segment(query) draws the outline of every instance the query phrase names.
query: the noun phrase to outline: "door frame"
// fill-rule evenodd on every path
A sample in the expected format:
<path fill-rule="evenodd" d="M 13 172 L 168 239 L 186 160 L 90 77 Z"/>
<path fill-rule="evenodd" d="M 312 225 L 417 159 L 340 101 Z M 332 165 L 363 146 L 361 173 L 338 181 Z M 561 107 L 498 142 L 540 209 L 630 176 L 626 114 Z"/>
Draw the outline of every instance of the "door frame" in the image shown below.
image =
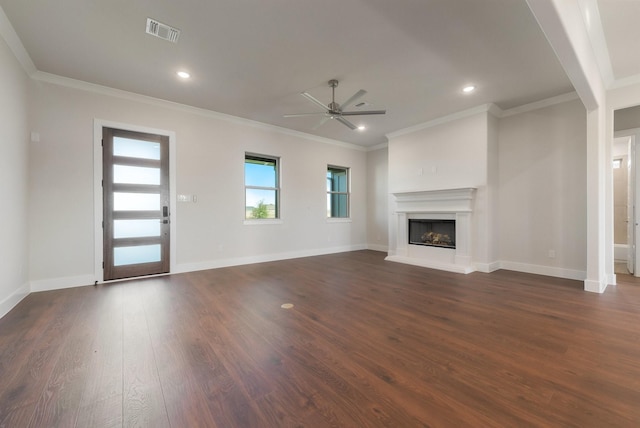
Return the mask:
<path fill-rule="evenodd" d="M 94 118 L 94 130 L 93 141 L 94 163 L 94 274 L 97 282 L 104 283 L 103 258 L 103 246 L 104 242 L 103 233 L 103 191 L 102 187 L 103 171 L 103 162 L 102 143 L 103 127 L 115 128 L 130 131 L 168 136 L 169 140 L 169 208 L 171 214 L 170 231 L 170 268 L 169 273 L 174 273 L 176 269 L 176 227 L 177 221 L 176 198 L 176 139 L 175 132 L 171 131 L 117 122 Z M 122 281 L 120 279 L 106 282 Z"/>

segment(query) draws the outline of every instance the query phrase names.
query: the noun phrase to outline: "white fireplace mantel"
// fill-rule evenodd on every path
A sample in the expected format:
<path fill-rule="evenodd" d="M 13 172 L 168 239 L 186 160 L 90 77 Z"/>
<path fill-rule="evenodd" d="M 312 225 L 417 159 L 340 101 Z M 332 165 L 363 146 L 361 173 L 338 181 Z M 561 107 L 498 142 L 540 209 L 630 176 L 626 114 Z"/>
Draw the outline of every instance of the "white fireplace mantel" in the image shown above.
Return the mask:
<path fill-rule="evenodd" d="M 473 212 L 473 201 L 476 188 L 461 188 L 459 189 L 450 189 L 427 191 L 418 191 L 393 193 L 396 200 L 397 207 L 396 212 L 402 212 L 406 213 L 415 212 L 430 213 L 441 212 L 448 212 L 452 213 L 459 212 Z"/>
<path fill-rule="evenodd" d="M 396 247 L 395 254 L 389 254 L 386 260 L 461 273 L 469 273 L 475 271 L 471 258 L 472 218 L 475 188 L 459 188 L 428 191 L 417 191 L 393 193 L 396 201 Z M 409 219 L 456 219 L 456 249 L 412 245 L 408 243 L 408 223 Z"/>

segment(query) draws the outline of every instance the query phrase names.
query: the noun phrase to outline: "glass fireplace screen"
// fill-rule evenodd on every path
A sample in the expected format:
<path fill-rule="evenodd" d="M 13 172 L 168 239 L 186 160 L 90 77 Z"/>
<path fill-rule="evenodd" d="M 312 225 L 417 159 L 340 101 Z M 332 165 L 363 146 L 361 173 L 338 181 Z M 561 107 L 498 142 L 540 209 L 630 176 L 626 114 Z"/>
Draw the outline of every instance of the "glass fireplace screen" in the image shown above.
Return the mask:
<path fill-rule="evenodd" d="M 409 244 L 450 248 L 456 248 L 455 220 L 443 220 L 409 219 Z"/>

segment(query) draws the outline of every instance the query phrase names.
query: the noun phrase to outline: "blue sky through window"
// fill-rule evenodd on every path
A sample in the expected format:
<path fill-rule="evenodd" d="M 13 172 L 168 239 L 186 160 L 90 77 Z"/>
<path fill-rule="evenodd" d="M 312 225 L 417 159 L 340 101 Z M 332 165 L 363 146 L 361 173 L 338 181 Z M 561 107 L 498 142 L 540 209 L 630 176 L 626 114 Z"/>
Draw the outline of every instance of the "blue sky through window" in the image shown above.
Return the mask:
<path fill-rule="evenodd" d="M 245 162 L 245 185 L 249 186 L 268 187 L 273 188 L 277 187 L 277 178 L 275 162 L 270 162 L 266 160 L 264 162 L 254 161 L 248 159 Z M 275 190 L 257 189 L 252 189 L 248 188 L 246 191 L 246 205 L 256 207 L 261 200 L 266 204 L 275 204 L 275 200 L 276 194 Z"/>

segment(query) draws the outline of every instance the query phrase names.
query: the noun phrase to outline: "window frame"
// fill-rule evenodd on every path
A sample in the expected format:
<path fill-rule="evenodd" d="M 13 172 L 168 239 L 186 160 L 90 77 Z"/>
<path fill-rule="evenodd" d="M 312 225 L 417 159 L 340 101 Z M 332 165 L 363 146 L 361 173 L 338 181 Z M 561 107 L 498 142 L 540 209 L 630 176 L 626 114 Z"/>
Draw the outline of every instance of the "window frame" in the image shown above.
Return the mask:
<path fill-rule="evenodd" d="M 328 164 L 326 171 L 327 175 L 332 170 L 340 170 L 345 172 L 346 180 L 346 191 L 339 191 L 327 190 L 327 200 L 332 202 L 332 195 L 346 195 L 346 216 L 338 216 L 333 214 L 333 205 L 327 207 L 327 219 L 332 220 L 346 220 L 351 218 L 351 199 L 350 195 L 351 191 L 351 172 L 349 167 L 340 166 L 332 164 Z M 326 180 L 330 180 L 330 178 L 326 176 Z"/>
<path fill-rule="evenodd" d="M 280 174 L 281 162 L 280 157 L 276 156 L 260 154 L 251 152 L 245 152 L 243 165 L 244 187 L 244 218 L 245 222 L 268 222 L 279 221 L 281 218 L 280 196 L 281 184 Z M 269 190 L 275 192 L 275 217 L 259 218 L 247 217 L 247 191 L 252 189 L 253 190 Z M 247 184 L 247 177 L 246 168 L 247 160 L 273 162 L 275 169 L 275 187 L 251 185 L 252 184 Z"/>

